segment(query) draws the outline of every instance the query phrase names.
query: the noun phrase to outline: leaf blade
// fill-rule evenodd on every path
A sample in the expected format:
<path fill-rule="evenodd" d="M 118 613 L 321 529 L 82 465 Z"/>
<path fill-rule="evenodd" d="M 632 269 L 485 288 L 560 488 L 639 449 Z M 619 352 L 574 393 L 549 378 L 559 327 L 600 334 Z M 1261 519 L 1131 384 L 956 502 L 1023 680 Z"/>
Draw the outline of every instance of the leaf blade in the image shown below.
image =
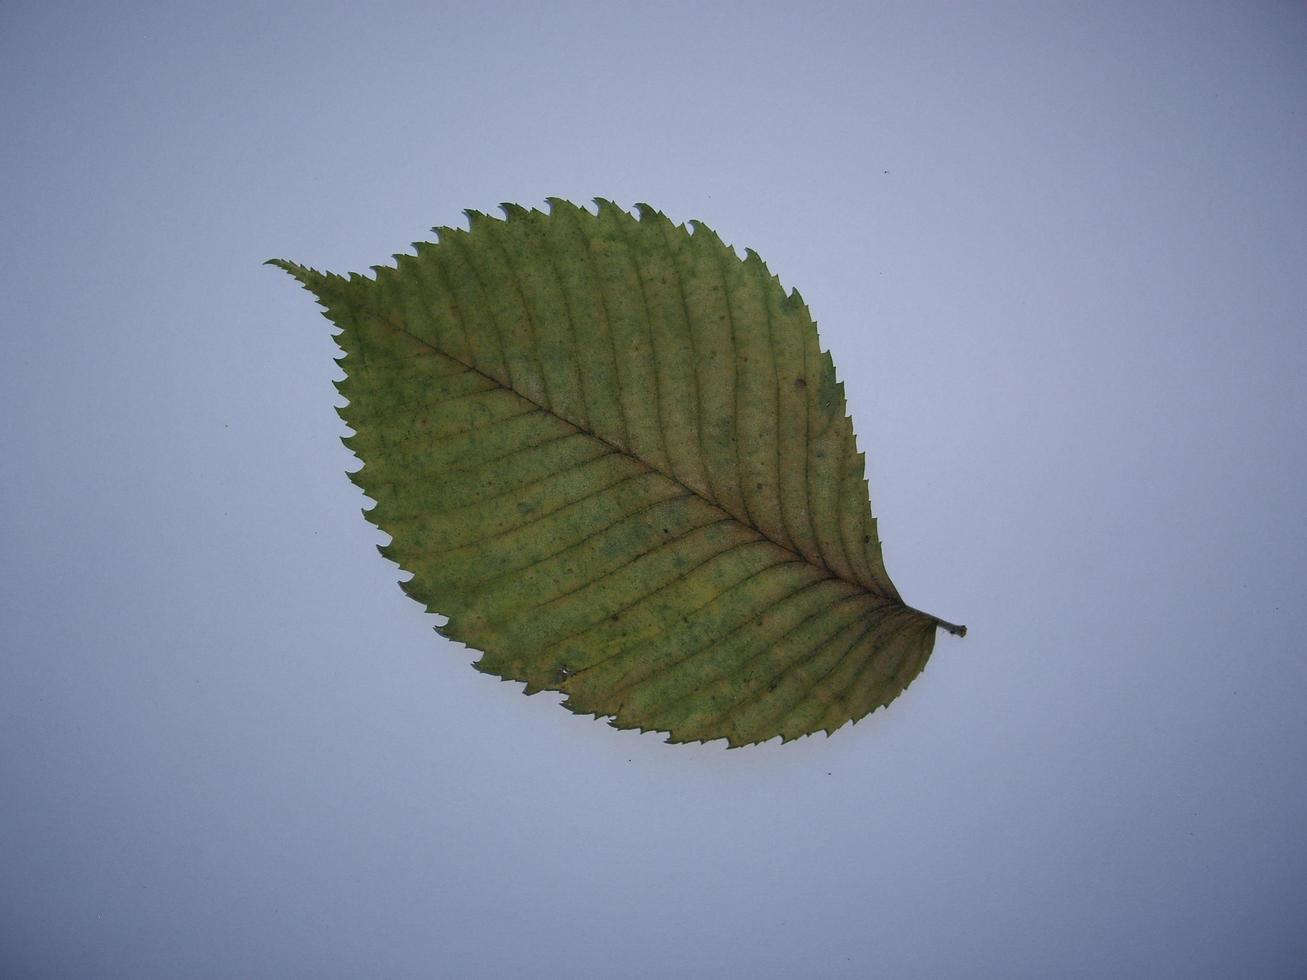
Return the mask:
<path fill-rule="evenodd" d="M 610 716 L 615 726 L 665 730 L 673 741 L 722 738 L 735 745 L 834 729 L 893 699 L 925 666 L 939 620 L 904 605 L 885 572 L 858 451 L 834 366 L 798 293 L 787 294 L 753 251 L 742 260 L 708 228 L 677 226 L 647 205 L 635 217 L 604 200 L 593 213 L 553 199 L 549 214 L 505 205 L 506 221 L 469 211 L 469 231 L 439 229 L 439 240 L 376 270 L 376 280 L 319 273 L 291 262 L 274 261 L 316 294 L 340 332 L 349 444 L 365 462 L 353 478 L 377 504 L 367 516 L 394 539 L 382 552 L 414 575 L 404 590 L 449 620 L 442 633 L 484 652 L 477 669 L 565 694 L 571 710 Z"/>

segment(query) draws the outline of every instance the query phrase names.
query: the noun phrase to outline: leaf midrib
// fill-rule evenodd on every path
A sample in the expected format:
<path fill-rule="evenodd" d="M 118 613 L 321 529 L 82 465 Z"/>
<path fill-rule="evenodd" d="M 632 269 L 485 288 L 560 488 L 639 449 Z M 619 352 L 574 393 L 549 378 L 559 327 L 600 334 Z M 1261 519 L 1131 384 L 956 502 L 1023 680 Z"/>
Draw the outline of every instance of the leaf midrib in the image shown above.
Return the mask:
<path fill-rule="evenodd" d="M 793 548 L 782 543 L 747 517 L 742 517 L 683 481 L 674 474 L 644 459 L 631 450 L 615 443 L 594 431 L 560 414 L 551 407 L 539 403 L 510 384 L 506 384 L 483 370 L 443 350 L 431 341 L 408 330 L 394 318 L 373 314 L 373 318 L 386 327 L 471 371 L 502 390 L 508 391 L 537 410 L 546 413 L 580 433 L 601 443 L 614 452 L 633 461 L 679 486 L 688 493 L 792 556 L 799 562 L 819 570 L 828 578 L 843 582 L 872 597 L 880 600 L 886 606 L 895 606 L 933 620 L 946 628 L 950 625 L 929 614 L 909 606 L 900 599 L 895 599 L 874 591 L 858 580 L 841 575 L 823 562 L 815 562 Z"/>

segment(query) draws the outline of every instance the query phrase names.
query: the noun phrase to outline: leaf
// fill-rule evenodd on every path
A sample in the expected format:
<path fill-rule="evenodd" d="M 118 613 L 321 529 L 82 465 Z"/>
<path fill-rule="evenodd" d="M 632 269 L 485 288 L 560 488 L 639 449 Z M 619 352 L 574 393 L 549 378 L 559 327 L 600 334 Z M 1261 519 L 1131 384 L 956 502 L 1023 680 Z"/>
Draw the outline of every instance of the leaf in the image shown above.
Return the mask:
<path fill-rule="evenodd" d="M 377 503 L 367 517 L 393 539 L 381 552 L 413 575 L 401 588 L 448 621 L 441 633 L 484 652 L 477 669 L 526 684 L 526 691 L 561 690 L 571 711 L 611 717 L 615 727 L 662 730 L 674 741 L 725 739 L 733 746 L 836 729 L 893 700 L 925 666 L 938 628 L 965 631 L 905 605 L 886 573 L 841 383 L 799 293 L 787 293 L 752 250 L 743 261 L 704 225 L 674 226 L 663 214 L 640 204 L 638 218 L 601 199 L 596 214 L 553 198 L 547 213 L 504 204 L 505 221 L 469 211 L 469 231 L 435 228 L 438 238 L 368 277 L 324 274 L 288 261 L 273 260 L 315 294 L 339 330 L 348 445 L 365 463 L 351 478 Z"/>

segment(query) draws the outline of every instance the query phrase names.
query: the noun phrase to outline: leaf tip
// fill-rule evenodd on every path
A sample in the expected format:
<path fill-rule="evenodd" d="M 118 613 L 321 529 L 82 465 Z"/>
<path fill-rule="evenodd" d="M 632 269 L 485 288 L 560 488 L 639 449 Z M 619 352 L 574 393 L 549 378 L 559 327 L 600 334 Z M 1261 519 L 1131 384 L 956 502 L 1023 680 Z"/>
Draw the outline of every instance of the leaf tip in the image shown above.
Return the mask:
<path fill-rule="evenodd" d="M 280 268 L 302 283 L 307 283 L 308 278 L 321 277 L 312 270 L 292 261 L 280 258 L 270 258 L 261 264 Z"/>
<path fill-rule="evenodd" d="M 328 306 L 325 297 L 334 280 L 339 280 L 340 277 L 330 273 L 324 273 L 292 261 L 284 259 L 269 259 L 263 263 L 283 270 L 301 284 L 301 286 L 316 296 L 321 306 Z"/>

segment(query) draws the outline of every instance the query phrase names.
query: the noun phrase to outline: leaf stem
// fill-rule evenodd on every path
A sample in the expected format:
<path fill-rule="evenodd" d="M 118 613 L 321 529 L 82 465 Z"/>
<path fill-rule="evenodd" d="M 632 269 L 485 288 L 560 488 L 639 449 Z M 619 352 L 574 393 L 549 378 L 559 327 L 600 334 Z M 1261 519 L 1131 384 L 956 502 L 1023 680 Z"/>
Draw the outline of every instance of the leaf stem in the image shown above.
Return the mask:
<path fill-rule="evenodd" d="M 934 621 L 937 627 L 941 628 L 954 635 L 961 637 L 965 637 L 967 630 L 966 625 L 957 625 L 943 620 L 933 615 L 911 607 L 907 607 L 912 611 Z"/>

